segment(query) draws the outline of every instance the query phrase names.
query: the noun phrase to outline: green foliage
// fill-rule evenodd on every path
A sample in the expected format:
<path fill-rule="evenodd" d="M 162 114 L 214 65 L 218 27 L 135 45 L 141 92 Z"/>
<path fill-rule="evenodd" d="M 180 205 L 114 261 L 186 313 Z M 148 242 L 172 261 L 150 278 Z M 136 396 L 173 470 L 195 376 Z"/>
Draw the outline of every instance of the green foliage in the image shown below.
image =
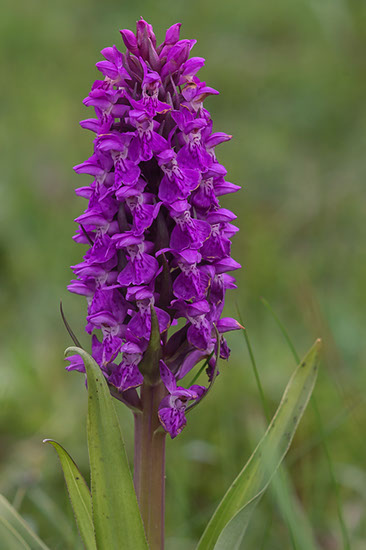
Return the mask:
<path fill-rule="evenodd" d="M 92 494 L 89 489 L 76 464 L 62 446 L 52 440 L 43 440 L 52 444 L 59 456 L 75 517 L 86 550 L 119 550 L 122 539 L 125 550 L 142 550 L 148 548 L 118 420 L 107 383 L 97 364 L 88 353 L 78 347 L 71 347 L 66 350 L 66 355 L 77 353 L 82 357 L 86 369 L 88 386 L 88 441 L 91 475 Z M 253 510 L 265 491 L 287 452 L 297 427 L 312 393 L 318 370 L 318 352 L 321 341 L 317 341 L 293 374 L 287 386 L 278 409 L 262 439 L 251 457 L 227 492 L 210 521 L 198 545 L 197 550 L 239 550 Z M 0 532 L 8 550 L 47 550 L 47 548 L 30 529 L 4 497 L 0 498 Z"/>
<path fill-rule="evenodd" d="M 60 460 L 78 528 L 86 550 L 119 550 L 122 540 L 125 550 L 139 550 L 147 549 L 146 539 L 118 420 L 107 383 L 98 366 L 88 353 L 78 347 L 70 347 L 65 354 L 78 353 L 82 358 L 86 369 L 88 386 L 88 444 L 90 463 L 92 493 L 89 489 L 76 464 L 62 446 L 53 440 L 46 439 L 56 450 Z M 47 550 L 47 548 L 30 529 L 4 497 L 0 497 L 0 533 L 6 550 Z"/>
<path fill-rule="evenodd" d="M 80 348 L 71 347 L 66 350 L 66 354 L 78 353 L 82 358 L 86 369 L 88 386 L 88 419 L 87 426 L 91 481 L 92 507 L 93 521 L 97 546 L 99 550 L 118 550 L 121 546 L 121 540 L 126 550 L 138 550 L 147 548 L 144 530 L 139 509 L 118 420 L 107 383 L 98 366 L 91 356 Z"/>
<path fill-rule="evenodd" d="M 61 445 L 50 439 L 43 440 L 54 446 L 60 460 L 78 528 L 86 550 L 119 550 L 122 540 L 125 550 L 143 550 L 148 548 L 139 509 L 118 420 L 108 386 L 98 366 L 88 353 L 76 346 L 66 349 L 66 354 L 77 353 L 82 357 L 86 369 L 88 386 L 88 414 L 87 421 L 88 443 L 91 477 L 91 493 L 76 464 Z M 5 498 L 0 496 L 0 538 L 5 550 L 47 550 L 47 548 L 31 530 Z"/>
<path fill-rule="evenodd" d="M 284 464 L 282 464 L 279 469 L 278 475 L 273 477 L 271 488 L 274 498 L 289 531 L 291 545 L 294 550 L 315 550 L 317 547 L 313 534 L 311 525 L 296 495 L 292 481 Z M 268 402 L 264 394 L 257 366 L 247 330 L 242 331 L 247 347 L 263 409 L 267 422 L 269 422 Z M 241 315 L 239 307 L 237 306 L 238 317 L 241 319 Z M 300 358 L 297 358 L 296 364 L 300 363 Z"/>
<path fill-rule="evenodd" d="M 92 516 L 92 503 L 90 491 L 77 466 L 65 449 L 57 442 L 46 438 L 43 443 L 50 443 L 55 449 L 60 460 L 73 510 L 80 534 L 85 546 L 86 550 L 96 550 L 96 546 Z"/>
<path fill-rule="evenodd" d="M 253 510 L 260 499 L 288 450 L 297 427 L 312 393 L 317 375 L 318 369 L 318 356 L 320 341 L 317 341 L 299 365 L 289 381 L 279 406 L 265 434 L 249 460 L 228 490 L 209 523 L 198 545 L 197 550 L 210 550 L 239 549 Z"/>
<path fill-rule="evenodd" d="M 49 550 L 46 546 L 30 528 L 8 501 L 0 494 L 0 537 L 1 547 L 5 550 Z"/>

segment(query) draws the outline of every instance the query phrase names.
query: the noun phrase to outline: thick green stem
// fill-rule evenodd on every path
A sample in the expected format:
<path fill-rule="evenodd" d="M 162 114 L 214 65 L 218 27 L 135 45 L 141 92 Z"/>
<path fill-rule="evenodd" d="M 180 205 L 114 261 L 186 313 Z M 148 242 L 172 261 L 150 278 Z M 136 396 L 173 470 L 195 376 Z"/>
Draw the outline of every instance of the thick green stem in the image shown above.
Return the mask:
<path fill-rule="evenodd" d="M 161 384 L 150 386 L 144 383 L 141 390 L 142 413 L 135 413 L 135 446 L 134 469 L 134 483 L 147 538 L 151 550 L 163 550 L 164 546 L 165 484 L 165 439 L 166 433 L 159 428 L 158 407 L 161 400 L 166 394 L 165 387 Z"/>

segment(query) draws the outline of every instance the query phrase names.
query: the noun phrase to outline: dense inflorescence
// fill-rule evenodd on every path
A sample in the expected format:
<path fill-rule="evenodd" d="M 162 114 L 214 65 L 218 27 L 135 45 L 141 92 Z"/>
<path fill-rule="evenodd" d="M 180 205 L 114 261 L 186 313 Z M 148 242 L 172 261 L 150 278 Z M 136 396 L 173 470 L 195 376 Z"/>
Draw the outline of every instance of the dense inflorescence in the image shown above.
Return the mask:
<path fill-rule="evenodd" d="M 225 181 L 226 169 L 216 160 L 215 146 L 232 138 L 221 132 L 212 133 L 211 115 L 203 106 L 204 98 L 218 93 L 195 75 L 204 64 L 204 58 L 188 56 L 196 40 L 179 40 L 180 23 L 168 29 L 164 42 L 158 46 L 151 26 L 141 19 L 137 24 L 136 35 L 127 29 L 120 32 L 128 52 L 122 53 L 114 46 L 101 50 L 105 60 L 96 65 L 104 76 L 104 80 L 96 80 L 83 104 L 95 108 L 96 117 L 82 121 L 80 126 L 95 132 L 94 153 L 90 158 L 74 168 L 76 172 L 94 176 L 93 184 L 76 190 L 77 195 L 88 199 L 88 208 L 75 221 L 80 225 L 74 239 L 89 246 L 82 262 L 72 267 L 77 279 L 70 282 L 69 290 L 87 298 L 88 306 L 86 331 L 92 335 L 92 354 L 111 386 L 123 395 L 144 383 L 139 366 L 149 343 L 151 327 L 151 305 L 155 308 L 161 337 L 160 375 L 168 393 L 160 404 L 159 418 L 164 427 L 174 438 L 185 425 L 185 408 L 202 397 L 206 387 L 194 385 L 187 389 L 177 386 L 177 381 L 185 376 L 202 359 L 208 359 L 207 377 L 212 377 L 219 336 L 221 358 L 228 358 L 230 352 L 222 333 L 241 327 L 232 318 L 221 318 L 226 290 L 235 287 L 235 279 L 227 273 L 240 267 L 230 256 L 231 238 L 238 229 L 231 223 L 237 216 L 219 205 L 219 197 L 238 190 L 238 186 Z M 79 357 L 70 358 L 69 370 L 84 370 Z M 168 329 L 177 325 L 179 318 L 183 318 L 183 326 L 169 337 Z M 95 329 L 101 331 L 101 339 L 94 333 Z"/>

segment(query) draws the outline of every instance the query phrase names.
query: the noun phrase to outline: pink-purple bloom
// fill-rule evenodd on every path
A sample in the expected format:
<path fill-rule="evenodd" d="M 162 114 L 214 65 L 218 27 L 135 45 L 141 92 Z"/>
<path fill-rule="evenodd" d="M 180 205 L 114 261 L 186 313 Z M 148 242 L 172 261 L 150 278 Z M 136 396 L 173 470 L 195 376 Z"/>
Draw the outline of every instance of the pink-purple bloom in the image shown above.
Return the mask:
<path fill-rule="evenodd" d="M 210 113 L 203 106 L 204 99 L 219 92 L 199 80 L 197 73 L 204 64 L 204 58 L 189 56 L 195 40 L 179 40 L 180 24 L 173 25 L 166 33 L 165 41 L 158 46 L 151 26 L 142 19 L 137 24 L 137 33 L 122 29 L 121 34 L 127 51 L 122 53 L 114 46 L 101 50 L 105 59 L 96 65 L 104 78 L 95 81 L 83 104 L 94 107 L 95 117 L 81 122 L 81 126 L 95 133 L 94 151 L 91 157 L 74 168 L 76 172 L 94 176 L 91 185 L 76 189 L 76 194 L 88 200 L 86 211 L 75 220 L 79 225 L 74 241 L 89 245 L 83 261 L 71 267 L 76 277 L 69 285 L 69 291 L 87 297 L 88 307 L 86 331 L 92 335 L 92 353 L 109 383 L 118 392 L 135 391 L 144 382 L 144 371 L 139 366 L 149 345 L 151 329 L 151 307 L 155 308 L 161 339 L 160 377 L 166 388 L 166 395 L 160 404 L 159 419 L 172 438 L 181 432 L 186 423 L 185 412 L 188 403 L 197 402 L 205 392 L 205 387 L 194 385 L 187 389 L 176 384 L 201 361 L 208 359 L 208 376 L 218 350 L 217 333 L 220 340 L 220 357 L 227 359 L 230 352 L 223 334 L 241 327 L 233 318 L 221 318 L 227 289 L 236 288 L 234 278 L 227 273 L 241 266 L 231 258 L 231 238 L 238 230 L 232 223 L 236 216 L 220 205 L 218 197 L 237 191 L 240 187 L 226 181 L 226 171 L 216 158 L 215 146 L 232 138 L 227 134 L 213 131 Z M 83 371 L 83 365 L 78 356 L 73 356 L 67 369 Z M 179 317 L 185 321 L 181 329 L 176 329 Z"/>

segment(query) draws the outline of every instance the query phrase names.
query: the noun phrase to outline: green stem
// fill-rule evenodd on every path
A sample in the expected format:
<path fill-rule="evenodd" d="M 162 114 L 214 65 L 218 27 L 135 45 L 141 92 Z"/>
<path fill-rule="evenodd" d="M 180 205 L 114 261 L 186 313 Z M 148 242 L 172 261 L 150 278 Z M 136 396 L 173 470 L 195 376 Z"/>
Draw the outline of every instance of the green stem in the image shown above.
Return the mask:
<path fill-rule="evenodd" d="M 165 440 L 166 432 L 159 430 L 158 407 L 161 400 L 166 394 L 166 390 L 162 384 L 151 386 L 144 383 L 141 390 L 142 413 L 135 413 L 135 446 L 134 469 L 134 484 L 147 539 L 151 550 L 164 550 L 165 485 Z"/>

